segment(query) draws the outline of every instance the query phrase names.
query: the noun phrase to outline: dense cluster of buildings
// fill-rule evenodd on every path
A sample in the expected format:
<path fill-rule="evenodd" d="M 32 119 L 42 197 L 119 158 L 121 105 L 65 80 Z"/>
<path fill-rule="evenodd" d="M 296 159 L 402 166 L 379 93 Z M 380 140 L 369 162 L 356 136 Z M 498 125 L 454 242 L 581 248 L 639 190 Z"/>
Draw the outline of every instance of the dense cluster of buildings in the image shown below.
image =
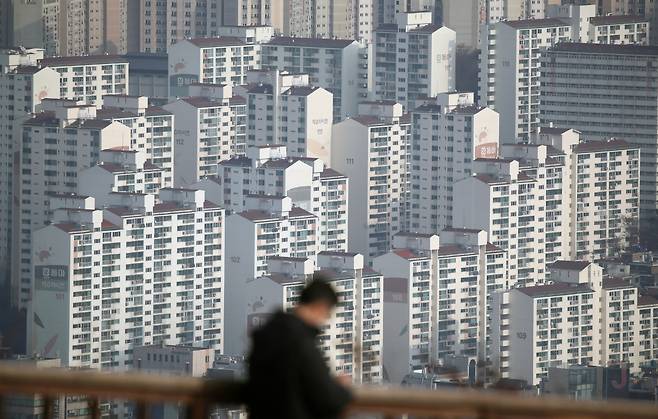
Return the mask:
<path fill-rule="evenodd" d="M 27 311 L 27 352 L 60 359 L 62 367 L 161 370 L 190 375 L 210 374 L 218 362 L 230 373 L 249 347 L 249 333 L 277 309 L 293 310 L 304 285 L 317 274 L 334 284 L 340 305 L 318 340 L 334 373 L 351 375 L 355 383 L 395 383 L 460 362 L 468 367 L 472 379 L 489 383 L 503 377 L 554 390 L 562 369 L 622 367 L 637 376 L 658 357 L 658 281 L 620 260 L 639 243 L 640 228 L 656 222 L 658 207 L 658 113 L 656 105 L 658 49 L 652 45 L 654 12 L 525 0 L 444 0 L 441 14 L 432 1 L 408 2 L 357 0 L 322 3 L 253 1 L 127 2 L 12 2 L 13 25 L 0 34 L 26 46 L 0 49 L 0 268 L 9 306 Z M 457 92 L 457 54 L 476 47 L 480 52 L 478 92 Z"/>

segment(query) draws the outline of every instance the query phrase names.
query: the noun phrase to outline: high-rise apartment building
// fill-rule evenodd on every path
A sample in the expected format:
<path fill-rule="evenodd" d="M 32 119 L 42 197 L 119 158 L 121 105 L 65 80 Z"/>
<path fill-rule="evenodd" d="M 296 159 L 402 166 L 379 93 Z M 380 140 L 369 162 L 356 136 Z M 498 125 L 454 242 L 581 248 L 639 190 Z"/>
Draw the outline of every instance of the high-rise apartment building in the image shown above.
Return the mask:
<path fill-rule="evenodd" d="M 658 17 L 656 5 L 653 0 L 600 0 L 598 4 L 601 15 L 631 15 L 640 16 L 650 21 L 650 25 L 658 29 Z M 658 38 L 658 31 L 651 32 L 650 43 L 652 45 L 656 45 Z"/>
<path fill-rule="evenodd" d="M 658 132 L 658 112 L 654 105 L 658 97 L 655 87 L 658 74 L 658 49 L 650 46 L 585 44 L 581 43 L 564 43 L 544 52 L 541 68 L 541 96 L 540 112 L 542 126 L 552 125 L 563 127 L 571 127 L 581 132 L 584 137 L 590 139 L 607 139 L 618 138 L 640 146 L 641 152 L 640 194 L 643 217 L 648 220 L 655 217 L 658 206 L 658 143 L 656 139 Z"/>
<path fill-rule="evenodd" d="M 429 98 L 435 97 L 438 93 L 453 91 L 455 86 L 456 35 L 454 31 L 446 27 L 433 24 L 431 12 L 409 12 L 396 15 L 396 24 L 380 25 L 375 32 L 373 45 L 373 94 L 376 99 L 395 101 L 402 104 L 409 112 Z"/>
<path fill-rule="evenodd" d="M 525 284 L 544 280 L 546 276 L 545 265 L 559 259 L 596 260 L 617 255 L 631 244 L 637 231 L 638 211 L 639 148 L 620 140 L 580 142 L 579 134 L 573 130 L 546 128 L 532 135 L 530 144 L 503 145 L 501 151 L 503 158 L 474 160 L 474 176 L 455 183 L 454 225 L 459 227 L 480 228 L 489 232 L 491 242 L 509 251 L 510 279 Z"/>
<path fill-rule="evenodd" d="M 427 233 L 436 232 L 453 225 L 452 216 L 453 189 L 455 182 L 470 176 L 473 172 L 473 160 L 480 158 L 494 158 L 498 156 L 499 140 L 498 114 L 493 110 L 475 105 L 473 93 L 445 93 L 411 111 L 412 133 L 411 162 L 411 194 L 410 225 L 411 231 Z"/>
<path fill-rule="evenodd" d="M 174 175 L 174 115 L 161 107 L 149 106 L 149 98 L 142 96 L 112 95 L 106 95 L 102 97 L 103 107 L 97 110 L 97 118 L 119 122 L 129 127 L 131 131 L 131 150 L 144 152 L 152 164 L 164 170 L 165 174 L 162 181 L 173 187 Z"/>
<path fill-rule="evenodd" d="M 166 343 L 204 346 L 223 351 L 224 227 L 223 209 L 205 200 L 204 191 L 162 189 L 158 197 L 149 194 L 111 193 L 106 196 L 104 210 L 95 210 L 93 198 L 84 207 L 55 209 L 51 224 L 35 232 L 34 296 L 29 319 L 33 319 L 30 350 L 46 355 L 57 352 L 66 366 L 108 369 L 129 369 L 133 363 L 132 348 L 144 345 Z"/>
<path fill-rule="evenodd" d="M 89 104 L 101 105 L 103 95 L 127 95 L 129 83 L 129 64 L 123 57 L 114 55 L 98 55 L 96 56 L 73 56 L 45 58 L 39 61 L 41 66 L 51 68 L 60 73 L 60 93 L 58 97 L 76 100 L 82 100 Z"/>
<path fill-rule="evenodd" d="M 128 46 L 128 3 L 120 0 L 19 0 L 13 2 L 13 17 L 12 36 L 14 45 L 38 46 L 45 49 L 48 55 L 73 56 L 104 53 L 126 53 Z"/>
<path fill-rule="evenodd" d="M 455 183 L 453 207 L 453 223 L 455 227 L 481 229 L 488 232 L 490 242 L 508 252 L 509 279 L 512 284 L 527 285 L 544 278 L 545 274 L 544 270 L 545 262 L 543 239 L 544 205 L 539 196 L 540 192 L 538 182 L 521 171 L 519 161 L 508 159 L 477 159 L 473 166 L 474 175 Z"/>
<path fill-rule="evenodd" d="M 224 3 L 214 0 L 167 1 L 133 0 L 134 4 L 129 12 L 135 14 L 128 32 L 133 39 L 130 52 L 165 53 L 174 45 L 181 40 L 202 37 L 217 37 L 219 28 L 223 25 Z M 227 6 L 235 3 L 227 2 Z"/>
<path fill-rule="evenodd" d="M 212 98 L 196 96 L 179 99 L 163 107 L 174 115 L 176 123 L 176 144 L 174 148 L 174 159 L 176 163 L 175 184 L 179 186 L 185 186 L 193 184 L 203 177 L 217 174 L 217 164 L 221 161 L 245 153 L 245 116 L 246 107 L 243 98 L 233 95 L 230 86 L 224 86 L 222 95 L 216 95 Z"/>
<path fill-rule="evenodd" d="M 238 37 L 219 37 L 217 38 L 195 38 L 181 40 L 170 47 L 168 52 L 169 72 L 169 97 L 173 98 L 189 96 L 188 85 L 196 83 L 235 86 L 245 84 L 247 71 L 260 68 L 260 46 L 255 42 L 263 42 L 259 39 L 249 43 Z"/>
<path fill-rule="evenodd" d="M 20 187 L 15 181 L 19 175 L 19 168 L 15 163 L 15 157 L 20 149 L 22 140 L 21 123 L 28 118 L 45 97 L 59 97 L 59 73 L 49 68 L 41 68 L 37 66 L 37 61 L 43 57 L 43 49 L 9 49 L 0 51 L 0 146 L 2 150 L 0 156 L 0 281 L 4 282 L 9 279 L 11 244 L 12 215 L 13 207 L 12 200 L 14 188 Z M 17 298 L 11 297 L 12 304 L 18 304 Z"/>
<path fill-rule="evenodd" d="M 78 182 L 78 194 L 85 196 L 94 196 L 99 191 L 108 191 L 122 193 L 151 194 L 157 195 L 162 188 L 174 186 L 172 182 L 168 177 L 168 171 L 153 164 L 145 152 L 120 148 L 103 150 L 99 153 L 99 164 L 80 170 Z M 95 202 L 102 204 L 102 199 L 99 195 Z"/>
<path fill-rule="evenodd" d="M 235 313 L 244 302 L 241 292 L 245 283 L 267 274 L 268 259 L 276 256 L 309 259 L 314 262 L 319 249 L 318 242 L 318 217 L 301 208 L 293 206 L 290 197 L 256 195 L 245 198 L 246 210 L 227 216 L 226 239 L 232 244 L 226 248 L 226 276 L 232 279 L 225 284 L 226 302 L 226 313 Z M 224 353 L 239 354 L 244 351 L 243 342 L 237 339 L 227 339 Z M 227 323 L 226 336 L 239 336 L 243 331 L 244 326 L 232 327 L 236 324 L 232 319 Z"/>
<path fill-rule="evenodd" d="M 348 176 L 350 184 L 349 191 L 349 227 L 348 248 L 364 255 L 367 261 L 390 250 L 393 235 L 401 231 L 407 231 L 410 206 L 410 175 L 411 125 L 408 114 L 403 114 L 402 105 L 394 102 L 363 102 L 359 107 L 360 115 L 343 121 L 334 125 L 332 137 L 332 164 L 335 169 Z"/>
<path fill-rule="evenodd" d="M 245 98 L 247 102 L 247 146 L 259 146 L 281 144 L 287 146 L 287 154 L 291 157 L 312 157 L 319 158 L 330 165 L 331 132 L 333 121 L 333 95 L 324 88 L 311 85 L 307 74 L 290 74 L 276 70 L 269 71 L 252 71 L 247 74 L 247 84 L 235 89 L 236 94 Z"/>
<path fill-rule="evenodd" d="M 574 365 L 613 366 L 626 366 L 636 373 L 644 363 L 649 362 L 656 349 L 654 319 L 658 301 L 651 297 L 642 295 L 637 287 L 624 279 L 606 276 L 600 266 L 589 262 L 560 260 L 549 265 L 551 284 L 509 290 L 495 295 L 493 338 L 495 355 L 492 363 L 503 377 L 522 379 L 533 385 L 539 384 L 540 380 L 546 376 L 550 367 L 566 367 Z"/>
<path fill-rule="evenodd" d="M 487 232 L 475 230 L 449 229 L 438 234 L 399 233 L 394 236 L 392 251 L 374 259 L 374 269 L 384 274 L 384 364 L 391 383 L 400 384 L 404 376 L 410 372 L 447 363 L 449 357 L 460 356 L 483 361 L 488 358 L 492 294 L 509 288 L 506 265 L 506 252 L 487 242 Z"/>
<path fill-rule="evenodd" d="M 217 175 L 203 179 L 194 186 L 206 190 L 210 199 L 221 204 L 229 213 L 245 211 L 245 199 L 250 196 L 286 196 L 291 198 L 292 204 L 312 213 L 318 217 L 320 250 L 343 251 L 347 250 L 348 226 L 348 181 L 347 177 L 327 167 L 321 159 L 287 157 L 286 146 L 248 147 L 246 156 L 235 157 L 219 163 Z"/>
<path fill-rule="evenodd" d="M 347 117 L 356 115 L 358 111 L 358 103 L 366 99 L 369 92 L 369 72 L 368 53 L 369 47 L 365 44 L 353 40 L 339 39 L 325 39 L 282 37 L 276 37 L 268 42 L 261 45 L 262 56 L 261 61 L 263 69 L 284 71 L 294 74 L 302 73 L 309 75 L 310 85 L 322 87 L 333 94 L 333 119 L 337 122 Z"/>
<path fill-rule="evenodd" d="M 571 38 L 571 25 L 558 18 L 501 22 L 496 25 L 496 33 L 495 71 L 493 75 L 494 91 L 493 103 L 486 102 L 482 104 L 491 107 L 500 113 L 501 131 L 501 143 L 514 143 L 520 140 L 528 140 L 530 133 L 539 128 L 540 60 L 543 51 L 560 42 L 569 42 Z"/>
<path fill-rule="evenodd" d="M 32 266 L 34 258 L 40 258 L 33 249 L 32 233 L 51 220 L 52 213 L 49 204 L 53 196 L 77 193 L 79 171 L 96 164 L 99 160 L 101 150 L 113 148 L 130 146 L 130 128 L 120 123 L 96 119 L 96 107 L 92 105 L 81 105 L 71 100 L 44 100 L 41 107 L 43 111 L 35 114 L 22 124 L 22 139 L 18 157 L 19 167 L 19 175 L 15 182 L 12 237 L 12 293 L 14 301 L 22 307 L 29 301 L 33 277 Z"/>
<path fill-rule="evenodd" d="M 242 298 L 238 313 L 226 313 L 240 323 L 235 327 L 241 332 L 237 339 L 244 343 L 248 342 L 249 332 L 262 323 L 274 312 L 279 309 L 290 311 L 298 304 L 299 296 L 305 285 L 315 273 L 324 277 L 335 289 L 338 295 L 338 304 L 328 323 L 322 330 L 318 337 L 320 347 L 333 373 L 351 375 L 355 384 L 374 384 L 381 383 L 383 379 L 382 353 L 384 320 L 383 315 L 383 276 L 365 267 L 362 255 L 353 253 L 331 252 L 320 252 L 317 257 L 317 268 L 313 264 L 312 260 L 280 257 L 269 258 L 267 274 L 252 281 L 242 284 Z"/>

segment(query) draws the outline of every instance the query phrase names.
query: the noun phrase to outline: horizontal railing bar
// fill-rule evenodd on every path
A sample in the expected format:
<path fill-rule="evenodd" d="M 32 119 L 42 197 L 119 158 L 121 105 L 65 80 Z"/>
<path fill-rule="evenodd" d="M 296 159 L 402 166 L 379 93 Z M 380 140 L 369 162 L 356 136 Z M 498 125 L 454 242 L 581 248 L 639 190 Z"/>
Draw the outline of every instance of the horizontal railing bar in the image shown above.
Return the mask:
<path fill-rule="evenodd" d="M 621 417 L 631 419 L 658 418 L 658 406 L 645 402 L 613 401 L 608 402 L 580 401 L 551 397 L 532 397 L 517 393 L 461 389 L 457 391 L 441 390 L 435 391 L 385 387 L 365 387 L 354 388 L 355 399 L 349 410 L 357 412 L 373 412 L 389 414 L 405 414 L 428 415 L 454 412 L 475 414 L 482 411 L 497 415 L 528 415 L 534 417 L 578 416 L 596 418 L 606 418 Z M 102 399 L 125 399 L 137 402 L 173 402 L 219 404 L 239 405 L 243 403 L 245 398 L 244 384 L 188 377 L 167 376 L 139 373 L 108 373 L 91 370 L 42 369 L 17 367 L 6 364 L 0 366 L 0 394 L 40 394 L 44 396 L 79 395 Z"/>
<path fill-rule="evenodd" d="M 565 415 L 604 418 L 658 418 L 658 405 L 641 401 L 596 401 L 574 400 L 551 396 L 535 397 L 513 392 L 472 390 L 468 389 L 431 391 L 402 388 L 375 388 L 364 387 L 355 389 L 355 401 L 351 409 L 355 411 L 383 412 L 389 414 L 401 414 L 406 413 L 425 414 L 429 412 L 456 411 L 470 411 L 474 414 L 480 411 L 486 411 L 493 414 L 532 415 L 536 417 L 560 417 Z"/>

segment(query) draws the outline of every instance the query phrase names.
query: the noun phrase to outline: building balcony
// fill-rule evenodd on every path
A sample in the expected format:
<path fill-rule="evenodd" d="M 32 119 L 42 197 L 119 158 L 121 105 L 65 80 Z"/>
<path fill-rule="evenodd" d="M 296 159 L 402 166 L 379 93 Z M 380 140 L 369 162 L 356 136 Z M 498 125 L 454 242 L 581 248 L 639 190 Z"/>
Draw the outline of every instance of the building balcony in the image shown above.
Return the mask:
<path fill-rule="evenodd" d="M 217 406 L 240 406 L 244 399 L 244 387 L 240 383 L 187 377 L 152 375 L 137 373 L 124 374 L 89 371 L 70 371 L 58 369 L 37 369 L 5 365 L 0 368 L 0 396 L 20 394 L 41 396 L 39 417 L 48 418 L 57 416 L 56 402 L 61 396 L 73 397 L 84 393 L 89 409 L 90 417 L 99 418 L 108 414 L 100 407 L 108 400 L 126 400 L 135 405 L 134 417 L 139 418 L 149 417 L 149 406 L 175 402 L 186 409 L 188 418 L 207 418 Z M 461 418 L 513 418 L 526 417 L 557 418 L 624 418 L 629 419 L 654 418 L 658 416 L 658 407 L 654 404 L 638 402 L 609 402 L 577 401 L 550 397 L 540 398 L 507 392 L 465 390 L 459 391 L 436 391 L 395 388 L 355 387 L 354 399 L 349 408 L 349 414 L 377 414 L 395 418 L 400 415 Z M 5 398 L 0 397 L 0 412 Z"/>

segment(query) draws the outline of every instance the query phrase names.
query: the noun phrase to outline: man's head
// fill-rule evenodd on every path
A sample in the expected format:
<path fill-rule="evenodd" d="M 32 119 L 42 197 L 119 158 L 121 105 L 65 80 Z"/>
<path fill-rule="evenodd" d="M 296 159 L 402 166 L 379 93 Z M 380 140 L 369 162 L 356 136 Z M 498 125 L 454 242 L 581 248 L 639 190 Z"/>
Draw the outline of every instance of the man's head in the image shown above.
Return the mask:
<path fill-rule="evenodd" d="M 320 327 L 329 320 L 333 309 L 338 304 L 338 298 L 336 293 L 332 286 L 322 277 L 315 276 L 313 280 L 305 287 L 300 296 L 300 301 L 296 311 L 302 320 L 313 327 Z"/>

